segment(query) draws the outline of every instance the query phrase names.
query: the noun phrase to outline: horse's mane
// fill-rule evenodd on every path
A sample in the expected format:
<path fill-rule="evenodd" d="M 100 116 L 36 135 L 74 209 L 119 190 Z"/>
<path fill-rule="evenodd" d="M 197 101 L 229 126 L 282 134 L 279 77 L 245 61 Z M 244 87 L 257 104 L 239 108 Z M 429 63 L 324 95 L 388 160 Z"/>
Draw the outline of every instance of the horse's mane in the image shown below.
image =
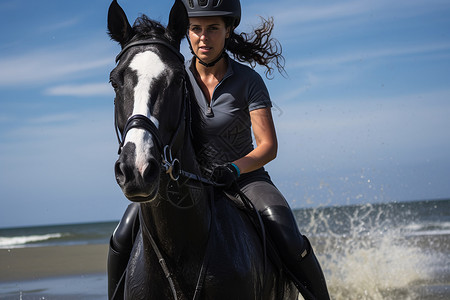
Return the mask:
<path fill-rule="evenodd" d="M 169 39 L 166 35 L 166 28 L 160 23 L 156 21 L 151 19 L 145 15 L 142 15 L 136 19 L 133 26 L 133 30 L 135 34 L 135 39 L 139 40 L 144 39 L 155 37 L 161 37 Z"/>
<path fill-rule="evenodd" d="M 187 83 L 190 99 L 188 99 L 190 107 L 190 120 L 191 136 L 194 149 L 197 159 L 200 165 L 204 164 L 204 153 L 203 149 L 207 142 L 207 139 L 205 133 L 205 124 L 204 115 L 201 110 L 201 108 L 197 101 L 188 76 L 186 76 Z"/>

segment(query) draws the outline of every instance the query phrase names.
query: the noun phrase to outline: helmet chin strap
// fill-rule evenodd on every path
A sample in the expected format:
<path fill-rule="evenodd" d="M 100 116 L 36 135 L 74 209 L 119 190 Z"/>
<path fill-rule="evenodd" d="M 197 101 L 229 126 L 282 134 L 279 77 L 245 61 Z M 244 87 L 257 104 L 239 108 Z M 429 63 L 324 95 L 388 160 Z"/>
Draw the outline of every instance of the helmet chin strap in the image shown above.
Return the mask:
<path fill-rule="evenodd" d="M 207 63 L 203 61 L 192 51 L 191 51 L 194 56 L 195 56 L 199 63 L 206 67 L 212 67 L 216 65 L 225 55 L 225 49 L 223 49 L 222 53 L 213 61 L 209 63 Z"/>

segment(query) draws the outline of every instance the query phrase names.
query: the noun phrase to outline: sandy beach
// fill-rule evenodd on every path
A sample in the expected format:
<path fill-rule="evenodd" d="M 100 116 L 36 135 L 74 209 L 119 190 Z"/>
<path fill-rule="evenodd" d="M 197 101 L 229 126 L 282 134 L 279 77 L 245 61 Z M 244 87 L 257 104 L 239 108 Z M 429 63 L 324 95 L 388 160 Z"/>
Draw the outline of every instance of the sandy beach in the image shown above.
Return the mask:
<path fill-rule="evenodd" d="M 106 274 L 106 262 L 108 249 L 108 245 L 75 245 L 72 246 L 34 247 L 24 248 L 0 249 L 0 281 L 5 282 L 5 281 L 32 280 L 53 277 L 96 274 L 102 273 Z"/>

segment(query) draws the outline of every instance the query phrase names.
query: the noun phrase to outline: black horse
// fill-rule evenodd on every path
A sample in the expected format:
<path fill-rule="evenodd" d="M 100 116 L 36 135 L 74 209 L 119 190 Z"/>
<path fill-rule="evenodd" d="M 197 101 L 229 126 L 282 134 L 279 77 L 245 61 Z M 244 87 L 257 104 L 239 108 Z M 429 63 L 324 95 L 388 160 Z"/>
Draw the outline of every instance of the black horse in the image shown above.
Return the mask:
<path fill-rule="evenodd" d="M 266 258 L 261 235 L 241 203 L 229 199 L 212 187 L 209 181 L 201 176 L 196 154 L 200 152 L 202 124 L 196 100 L 191 97 L 190 87 L 179 47 L 188 25 L 188 18 L 183 3 L 177 0 L 171 10 L 167 28 L 143 16 L 137 19 L 133 27 L 129 23 L 123 10 L 114 0 L 109 8 L 108 27 L 110 36 L 121 45 L 122 50 L 116 59 L 118 63 L 111 73 L 110 80 L 116 94 L 115 103 L 116 128 L 120 144 L 120 155 L 115 166 L 116 179 L 126 197 L 140 205 L 139 214 L 140 225 L 126 272 L 123 298 L 133 299 L 297 299 L 298 292 L 280 268 Z"/>

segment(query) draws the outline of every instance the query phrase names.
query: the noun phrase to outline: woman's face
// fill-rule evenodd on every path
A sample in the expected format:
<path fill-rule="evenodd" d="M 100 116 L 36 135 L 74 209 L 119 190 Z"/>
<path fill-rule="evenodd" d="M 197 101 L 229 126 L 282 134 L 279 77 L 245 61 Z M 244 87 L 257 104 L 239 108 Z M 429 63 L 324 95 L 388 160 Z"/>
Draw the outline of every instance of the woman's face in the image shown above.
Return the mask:
<path fill-rule="evenodd" d="M 213 62 L 219 55 L 221 55 L 225 45 L 225 39 L 229 37 L 229 30 L 226 26 L 222 17 L 199 17 L 195 18 L 189 18 L 190 22 L 189 29 L 189 36 L 193 52 L 204 62 L 207 63 Z"/>

